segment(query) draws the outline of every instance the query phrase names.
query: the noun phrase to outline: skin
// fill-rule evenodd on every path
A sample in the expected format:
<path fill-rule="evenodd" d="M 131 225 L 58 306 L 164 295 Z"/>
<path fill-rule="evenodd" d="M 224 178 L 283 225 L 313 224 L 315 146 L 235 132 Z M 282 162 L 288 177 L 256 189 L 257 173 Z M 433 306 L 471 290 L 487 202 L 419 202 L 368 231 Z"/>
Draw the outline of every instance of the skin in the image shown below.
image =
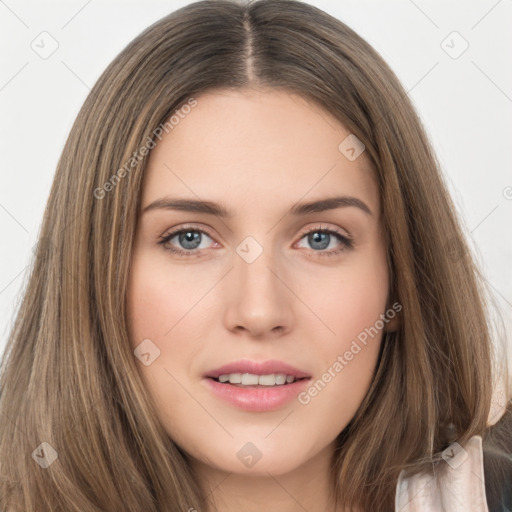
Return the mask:
<path fill-rule="evenodd" d="M 192 465 L 220 511 L 296 511 L 300 506 L 311 512 L 332 510 L 328 475 L 336 438 L 356 412 L 372 382 L 383 332 L 376 336 L 305 406 L 294 399 L 276 411 L 252 412 L 241 410 L 212 394 L 202 376 L 207 371 L 241 358 L 263 361 L 277 358 L 311 374 L 313 382 L 319 379 L 351 345 L 358 335 L 385 313 L 389 278 L 378 191 L 372 168 L 364 152 L 352 162 L 337 147 L 350 132 L 326 112 L 297 95 L 284 91 L 247 89 L 242 91 L 212 91 L 196 97 L 198 104 L 152 149 L 143 183 L 141 213 L 151 202 L 168 196 L 214 201 L 233 211 L 232 219 L 204 213 L 155 208 L 140 214 L 133 251 L 127 300 L 131 344 L 134 349 L 145 339 L 150 339 L 161 353 L 149 366 L 139 365 L 142 378 L 170 437 L 191 456 Z M 337 195 L 353 196 L 366 204 L 372 214 L 352 205 L 298 217 L 286 213 L 295 203 L 312 201 Z M 182 228 L 208 231 L 193 255 L 178 256 L 167 248 L 190 249 L 175 236 L 165 246 L 158 243 L 162 237 Z M 332 234 L 327 248 L 320 248 L 303 233 L 310 228 L 335 229 L 354 241 L 349 249 Z M 248 264 L 235 250 L 247 236 L 252 236 L 264 250 L 256 260 Z M 261 452 L 261 459 L 249 469 L 236 454 L 249 441 Z M 341 249 L 330 257 L 320 254 Z"/>

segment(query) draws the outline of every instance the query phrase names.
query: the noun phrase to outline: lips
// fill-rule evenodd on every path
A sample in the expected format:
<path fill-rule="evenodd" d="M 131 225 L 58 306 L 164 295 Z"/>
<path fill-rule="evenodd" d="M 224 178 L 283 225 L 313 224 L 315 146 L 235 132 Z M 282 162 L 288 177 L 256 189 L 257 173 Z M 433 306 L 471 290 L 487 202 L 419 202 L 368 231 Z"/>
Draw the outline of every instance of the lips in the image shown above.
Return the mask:
<path fill-rule="evenodd" d="M 239 374 L 268 375 L 271 374 L 284 374 L 288 376 L 293 376 L 296 380 L 308 378 L 312 376 L 304 371 L 278 360 L 269 360 L 262 362 L 257 362 L 249 360 L 239 360 L 209 371 L 202 376 L 205 378 L 218 379 L 220 375 Z"/>
<path fill-rule="evenodd" d="M 281 361 L 273 360 L 258 362 L 247 360 L 239 360 L 209 371 L 203 375 L 203 381 L 209 391 L 216 397 L 239 409 L 250 412 L 266 412 L 279 409 L 297 398 L 298 394 L 308 385 L 311 375 L 306 372 Z"/>

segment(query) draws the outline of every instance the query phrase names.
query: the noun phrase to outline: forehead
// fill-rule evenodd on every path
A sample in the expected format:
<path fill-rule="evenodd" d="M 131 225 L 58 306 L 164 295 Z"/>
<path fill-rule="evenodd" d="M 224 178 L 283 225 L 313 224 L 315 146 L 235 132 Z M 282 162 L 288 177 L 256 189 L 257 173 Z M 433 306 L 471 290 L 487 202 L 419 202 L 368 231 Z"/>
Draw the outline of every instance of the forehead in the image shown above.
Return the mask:
<path fill-rule="evenodd" d="M 359 196 L 373 205 L 372 210 L 378 210 L 379 199 L 373 170 L 364 152 L 354 160 L 349 159 L 339 146 L 351 135 L 344 125 L 317 105 L 294 93 L 276 90 L 257 91 L 251 90 L 231 91 L 222 90 L 205 93 L 196 97 L 197 104 L 174 118 L 174 126 L 151 151 L 144 181 L 143 205 L 166 193 L 192 195 L 221 202 L 229 200 L 240 207 L 257 204 L 260 209 L 262 200 L 268 205 L 340 194 Z"/>

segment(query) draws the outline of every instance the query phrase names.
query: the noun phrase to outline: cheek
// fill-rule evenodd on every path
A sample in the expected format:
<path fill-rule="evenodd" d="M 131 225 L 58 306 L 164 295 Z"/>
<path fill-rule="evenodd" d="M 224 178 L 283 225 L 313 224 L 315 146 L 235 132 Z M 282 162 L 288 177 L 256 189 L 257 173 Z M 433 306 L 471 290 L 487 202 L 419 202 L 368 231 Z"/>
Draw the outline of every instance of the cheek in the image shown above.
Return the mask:
<path fill-rule="evenodd" d="M 349 350 L 352 340 L 357 338 L 364 343 L 365 333 L 372 328 L 385 312 L 388 296 L 388 273 L 386 259 L 382 251 L 376 251 L 356 260 L 342 269 L 334 269 L 331 275 L 324 276 L 318 282 L 318 286 L 312 286 L 304 287 L 303 292 L 317 315 L 323 322 L 327 328 L 325 338 L 319 345 L 327 348 L 329 352 Z M 378 322 L 377 327 L 382 330 L 381 322 Z"/>
<path fill-rule="evenodd" d="M 162 286 L 162 280 L 157 282 L 155 276 L 147 272 L 138 272 L 134 269 L 128 296 L 128 313 L 130 321 L 130 332 L 132 342 L 136 344 L 139 339 L 139 341 L 146 338 L 155 339 L 161 339 L 164 335 L 172 326 L 171 322 L 174 316 L 173 312 L 173 308 L 176 303 L 177 295 L 176 288 Z"/>
<path fill-rule="evenodd" d="M 153 397 L 158 401 L 159 390 L 169 388 L 168 362 L 169 342 L 176 329 L 176 325 L 190 307 L 186 306 L 188 293 L 184 293 L 181 286 L 173 280 L 161 265 L 148 255 L 135 254 L 132 261 L 127 294 L 127 312 L 130 343 L 136 357 L 140 354 L 151 354 L 145 357 L 140 356 L 137 365 L 141 375 Z M 184 344 L 179 350 L 173 352 L 171 360 L 177 365 L 183 365 L 187 358 L 186 349 L 188 344 Z"/>
<path fill-rule="evenodd" d="M 199 280 L 191 278 L 183 279 L 183 272 L 175 269 L 170 270 L 164 259 L 141 251 L 141 255 L 134 256 L 130 273 L 127 297 L 127 312 L 132 343 L 138 344 L 143 339 L 149 338 L 164 343 L 171 338 L 182 319 L 186 317 L 193 309 L 204 293 L 204 284 Z"/>
<path fill-rule="evenodd" d="M 352 265 L 350 271 L 338 272 L 329 279 L 322 279 L 322 287 L 310 287 L 308 299 L 317 316 L 327 328 L 323 330 L 324 334 L 317 342 L 315 351 L 318 357 L 319 364 L 316 369 L 317 378 L 298 401 L 305 405 L 315 400 L 317 407 L 329 409 L 332 405 L 339 416 L 339 425 L 349 421 L 362 401 L 371 383 L 377 362 L 382 339 L 388 294 L 388 274 L 385 253 L 376 251 Z"/>
<path fill-rule="evenodd" d="M 184 290 L 185 283 L 176 279 L 176 273 L 172 273 L 150 255 L 142 253 L 134 255 L 131 268 L 127 293 L 127 309 L 130 344 L 135 353 L 149 353 L 149 361 L 137 360 L 137 368 L 160 418 L 170 430 L 175 430 L 175 416 L 171 412 L 187 405 L 191 398 L 186 393 L 182 393 L 178 382 L 183 382 L 196 350 L 190 337 L 186 337 L 181 329 L 190 334 L 191 326 L 187 324 L 188 315 L 201 290 L 195 290 L 193 282 Z"/>
<path fill-rule="evenodd" d="M 322 343 L 318 343 L 315 353 L 318 363 L 315 367 L 314 377 L 309 385 L 297 398 L 304 410 L 323 419 L 324 434 L 334 437 L 351 421 L 364 399 L 370 387 L 375 372 L 382 340 L 382 331 L 374 326 L 383 310 L 381 301 L 375 301 L 374 308 L 368 308 L 368 303 L 363 300 L 357 301 L 352 297 L 346 308 L 338 312 L 338 317 L 333 316 L 331 323 L 337 335 L 330 336 Z"/>

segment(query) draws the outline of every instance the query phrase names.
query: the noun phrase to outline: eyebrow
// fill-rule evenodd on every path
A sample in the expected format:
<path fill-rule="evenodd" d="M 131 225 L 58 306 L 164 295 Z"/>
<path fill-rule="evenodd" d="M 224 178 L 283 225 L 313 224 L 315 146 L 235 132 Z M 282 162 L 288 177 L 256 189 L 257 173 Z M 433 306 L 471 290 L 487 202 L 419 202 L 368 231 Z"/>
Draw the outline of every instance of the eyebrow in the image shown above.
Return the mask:
<path fill-rule="evenodd" d="M 215 215 L 224 218 L 232 218 L 235 214 L 218 203 L 209 201 L 190 199 L 182 199 L 167 197 L 155 200 L 143 209 L 142 213 L 157 209 L 166 209 Z M 360 209 L 368 215 L 372 215 L 372 212 L 365 202 L 357 198 L 349 196 L 338 196 L 310 202 L 297 203 L 290 209 L 290 213 L 295 216 L 304 216 L 309 214 L 331 210 L 343 207 L 355 207 Z"/>

